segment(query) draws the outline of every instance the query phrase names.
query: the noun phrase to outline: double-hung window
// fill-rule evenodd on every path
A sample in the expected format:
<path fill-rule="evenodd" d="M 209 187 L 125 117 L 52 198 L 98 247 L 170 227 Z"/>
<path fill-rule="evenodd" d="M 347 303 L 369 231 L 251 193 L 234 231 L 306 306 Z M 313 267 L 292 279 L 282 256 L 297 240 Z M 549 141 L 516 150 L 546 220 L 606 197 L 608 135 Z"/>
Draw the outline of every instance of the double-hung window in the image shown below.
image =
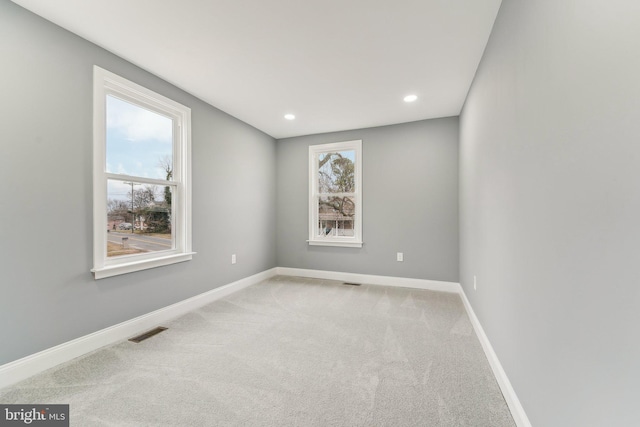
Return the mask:
<path fill-rule="evenodd" d="M 190 109 L 165 97 L 96 66 L 94 70 L 94 175 L 93 179 L 94 207 L 94 266 L 92 271 L 97 279 L 190 260 L 192 256 L 191 239 L 190 138 Z"/>
<path fill-rule="evenodd" d="M 362 247 L 362 140 L 309 146 L 310 191 L 309 210 L 309 244 L 327 246 Z"/>

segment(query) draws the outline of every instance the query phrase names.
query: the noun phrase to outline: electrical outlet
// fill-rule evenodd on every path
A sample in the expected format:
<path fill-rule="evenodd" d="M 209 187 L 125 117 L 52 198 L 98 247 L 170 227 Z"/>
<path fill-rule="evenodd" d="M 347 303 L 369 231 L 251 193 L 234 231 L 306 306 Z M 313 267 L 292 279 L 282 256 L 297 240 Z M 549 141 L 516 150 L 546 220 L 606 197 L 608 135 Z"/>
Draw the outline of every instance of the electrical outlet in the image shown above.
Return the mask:
<path fill-rule="evenodd" d="M 231 259 L 231 264 L 236 264 L 236 254 L 232 254 Z"/>
<path fill-rule="evenodd" d="M 403 262 L 403 254 L 402 252 L 398 252 L 397 255 L 397 261 L 399 262 Z"/>
<path fill-rule="evenodd" d="M 475 274 L 474 277 L 474 291 L 477 290 L 477 282 Z"/>

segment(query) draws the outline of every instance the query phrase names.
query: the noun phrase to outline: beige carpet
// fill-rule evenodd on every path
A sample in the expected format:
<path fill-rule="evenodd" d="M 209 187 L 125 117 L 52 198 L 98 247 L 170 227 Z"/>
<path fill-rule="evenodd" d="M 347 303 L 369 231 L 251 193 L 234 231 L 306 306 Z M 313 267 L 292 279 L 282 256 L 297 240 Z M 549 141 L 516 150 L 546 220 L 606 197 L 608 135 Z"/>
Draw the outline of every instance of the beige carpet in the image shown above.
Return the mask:
<path fill-rule="evenodd" d="M 346 286 L 339 282 L 279 276 L 248 288 L 166 324 L 169 329 L 141 343 L 120 342 L 50 370 L 0 392 L 0 403 L 70 403 L 70 419 L 73 426 L 515 426 L 458 294 L 376 286 Z"/>

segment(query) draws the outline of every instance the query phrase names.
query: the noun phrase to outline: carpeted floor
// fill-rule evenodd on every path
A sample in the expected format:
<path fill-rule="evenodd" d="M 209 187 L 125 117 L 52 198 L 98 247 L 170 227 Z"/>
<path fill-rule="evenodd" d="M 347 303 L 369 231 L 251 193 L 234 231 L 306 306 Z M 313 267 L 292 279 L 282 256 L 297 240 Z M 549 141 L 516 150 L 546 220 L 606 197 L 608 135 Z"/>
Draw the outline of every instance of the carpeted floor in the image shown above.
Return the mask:
<path fill-rule="evenodd" d="M 515 425 L 460 299 L 457 294 L 377 286 L 349 286 L 333 281 L 279 276 L 245 289 L 164 325 L 170 329 L 138 344 L 125 341 L 99 350 L 0 391 L 0 403 L 69 403 L 71 426 L 449 426 L 511 426 Z"/>

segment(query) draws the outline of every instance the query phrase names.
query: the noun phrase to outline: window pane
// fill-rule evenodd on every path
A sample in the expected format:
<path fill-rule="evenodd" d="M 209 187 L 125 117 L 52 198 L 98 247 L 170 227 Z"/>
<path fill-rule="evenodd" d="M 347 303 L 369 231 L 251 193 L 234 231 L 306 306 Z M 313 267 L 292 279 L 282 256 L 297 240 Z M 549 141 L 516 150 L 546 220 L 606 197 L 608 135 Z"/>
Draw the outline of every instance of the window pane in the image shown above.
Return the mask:
<path fill-rule="evenodd" d="M 354 197 L 320 196 L 318 202 L 318 236 L 326 236 L 333 237 L 337 236 L 346 237 L 354 237 L 355 208 Z"/>
<path fill-rule="evenodd" d="M 348 151 L 344 151 L 325 153 L 320 153 L 318 157 L 318 193 L 351 193 L 355 192 L 355 179 L 354 175 L 355 153 L 354 149 Z"/>
<path fill-rule="evenodd" d="M 172 164 L 173 154 L 173 120 L 159 114 L 122 100 L 113 96 L 106 95 L 106 171 L 110 173 L 116 173 L 160 179 L 167 179 L 170 168 L 164 167 Z"/>
<path fill-rule="evenodd" d="M 107 203 L 107 256 L 111 257 L 161 251 L 173 249 L 171 208 L 172 204 L 173 186 L 161 186 L 115 180 L 108 180 Z"/>

